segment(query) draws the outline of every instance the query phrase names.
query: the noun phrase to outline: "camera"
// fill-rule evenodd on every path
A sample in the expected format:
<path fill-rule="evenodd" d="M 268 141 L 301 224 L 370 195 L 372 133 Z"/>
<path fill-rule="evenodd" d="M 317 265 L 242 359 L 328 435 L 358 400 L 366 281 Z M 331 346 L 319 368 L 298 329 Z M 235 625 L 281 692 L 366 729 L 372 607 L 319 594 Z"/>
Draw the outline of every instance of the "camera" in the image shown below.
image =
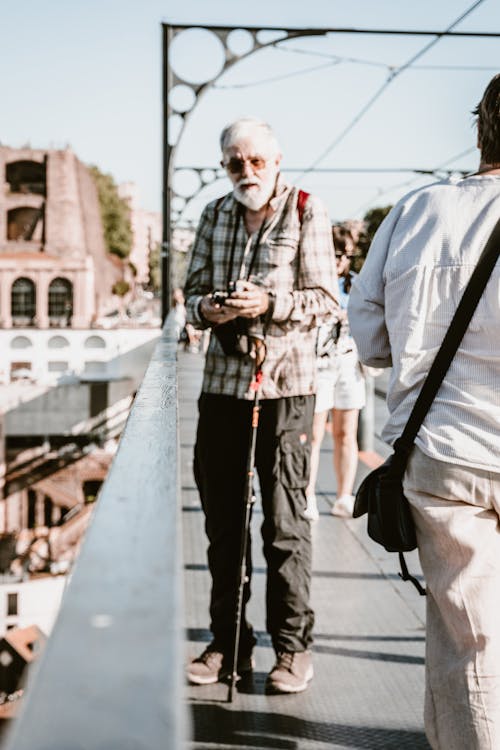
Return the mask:
<path fill-rule="evenodd" d="M 236 291 L 237 283 L 236 281 L 229 281 L 228 287 L 226 291 L 222 290 L 217 290 L 213 291 L 211 296 L 214 303 L 220 305 L 224 305 L 227 299 Z"/>
<path fill-rule="evenodd" d="M 257 343 L 264 343 L 264 333 L 262 321 L 258 318 L 249 320 L 239 316 L 231 320 L 213 327 L 213 333 L 218 340 L 225 354 L 235 356 L 249 356 L 253 358 L 258 358 L 257 351 Z M 226 290 L 214 290 L 211 295 L 212 301 L 218 305 L 224 305 L 234 292 L 238 290 L 238 281 L 230 281 Z"/>

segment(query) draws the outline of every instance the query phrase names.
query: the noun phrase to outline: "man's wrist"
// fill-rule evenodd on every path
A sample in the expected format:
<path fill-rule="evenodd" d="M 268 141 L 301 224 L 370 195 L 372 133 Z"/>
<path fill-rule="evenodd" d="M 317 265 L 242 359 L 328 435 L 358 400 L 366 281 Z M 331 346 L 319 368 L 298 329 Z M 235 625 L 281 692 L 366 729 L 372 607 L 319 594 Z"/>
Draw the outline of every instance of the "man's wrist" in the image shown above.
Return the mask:
<path fill-rule="evenodd" d="M 268 302 L 268 306 L 266 311 L 263 316 L 264 320 L 264 324 L 267 326 L 271 321 L 273 317 L 276 301 L 276 297 L 274 291 L 267 291 Z"/>
<path fill-rule="evenodd" d="M 208 327 L 210 324 L 204 315 L 202 309 L 202 304 L 205 297 L 201 295 L 193 301 L 194 303 L 192 308 L 196 322 L 196 323 L 202 327 Z"/>

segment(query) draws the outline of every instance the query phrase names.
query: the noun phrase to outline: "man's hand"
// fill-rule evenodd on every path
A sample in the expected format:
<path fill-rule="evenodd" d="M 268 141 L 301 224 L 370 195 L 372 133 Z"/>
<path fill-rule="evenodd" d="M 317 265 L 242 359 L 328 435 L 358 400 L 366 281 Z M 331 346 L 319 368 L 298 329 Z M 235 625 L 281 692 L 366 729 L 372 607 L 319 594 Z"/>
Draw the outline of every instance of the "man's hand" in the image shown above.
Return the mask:
<path fill-rule="evenodd" d="M 210 294 L 203 297 L 200 304 L 200 312 L 203 318 L 214 325 L 225 323 L 237 317 L 239 313 L 236 311 L 225 306 L 222 306 L 214 302 Z"/>
<path fill-rule="evenodd" d="M 240 279 L 237 283 L 237 290 L 228 297 L 223 309 L 235 312 L 235 316 L 251 319 L 263 314 L 268 310 L 269 304 L 269 297 L 266 291 L 261 287 L 251 282 Z"/>

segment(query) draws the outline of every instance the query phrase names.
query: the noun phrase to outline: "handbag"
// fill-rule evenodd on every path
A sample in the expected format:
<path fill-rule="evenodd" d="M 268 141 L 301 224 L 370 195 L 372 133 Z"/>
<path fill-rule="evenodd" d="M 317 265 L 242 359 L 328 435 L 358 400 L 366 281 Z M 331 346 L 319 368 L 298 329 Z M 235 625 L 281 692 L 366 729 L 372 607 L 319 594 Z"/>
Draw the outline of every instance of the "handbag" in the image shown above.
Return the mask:
<path fill-rule="evenodd" d="M 416 578 L 410 575 L 402 553 L 417 548 L 416 531 L 409 503 L 403 492 L 403 479 L 409 457 L 418 431 L 438 391 L 469 324 L 500 253 L 500 218 L 490 236 L 468 283 L 438 352 L 427 375 L 402 435 L 394 443 L 394 453 L 379 467 L 366 476 L 356 493 L 353 517 L 358 517 L 368 513 L 367 526 L 368 535 L 389 552 L 398 552 L 401 568 L 400 578 L 413 582 L 420 594 L 425 595 L 425 590 Z"/>

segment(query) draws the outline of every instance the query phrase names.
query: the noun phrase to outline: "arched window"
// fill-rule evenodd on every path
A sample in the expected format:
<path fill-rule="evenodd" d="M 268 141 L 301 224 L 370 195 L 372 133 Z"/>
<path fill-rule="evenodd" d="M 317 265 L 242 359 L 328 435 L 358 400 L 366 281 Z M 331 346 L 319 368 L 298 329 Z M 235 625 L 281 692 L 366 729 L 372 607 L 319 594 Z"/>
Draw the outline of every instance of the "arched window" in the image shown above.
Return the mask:
<path fill-rule="evenodd" d="M 48 348 L 53 349 L 59 349 L 64 348 L 69 346 L 69 341 L 65 337 L 61 336 L 54 336 L 49 339 L 48 344 Z"/>
<path fill-rule="evenodd" d="M 33 342 L 29 338 L 25 336 L 16 336 L 11 342 L 10 347 L 13 349 L 22 349 L 29 348 L 33 346 Z"/>
<path fill-rule="evenodd" d="M 89 337 L 85 340 L 84 347 L 87 348 L 105 348 L 106 344 L 104 340 L 100 337 L 95 335 Z"/>
<path fill-rule="evenodd" d="M 33 326 L 36 312 L 36 290 L 34 282 L 27 278 L 20 277 L 13 283 L 11 291 L 11 312 L 13 325 L 20 326 Z"/>
<path fill-rule="evenodd" d="M 51 325 L 70 325 L 73 311 L 73 287 L 70 281 L 60 277 L 53 280 L 49 285 L 48 300 L 48 307 L 49 321 Z"/>
<path fill-rule="evenodd" d="M 43 212 L 42 208 L 36 208 L 25 206 L 12 209 L 7 212 L 7 240 L 21 241 L 40 240 L 42 236 Z"/>

